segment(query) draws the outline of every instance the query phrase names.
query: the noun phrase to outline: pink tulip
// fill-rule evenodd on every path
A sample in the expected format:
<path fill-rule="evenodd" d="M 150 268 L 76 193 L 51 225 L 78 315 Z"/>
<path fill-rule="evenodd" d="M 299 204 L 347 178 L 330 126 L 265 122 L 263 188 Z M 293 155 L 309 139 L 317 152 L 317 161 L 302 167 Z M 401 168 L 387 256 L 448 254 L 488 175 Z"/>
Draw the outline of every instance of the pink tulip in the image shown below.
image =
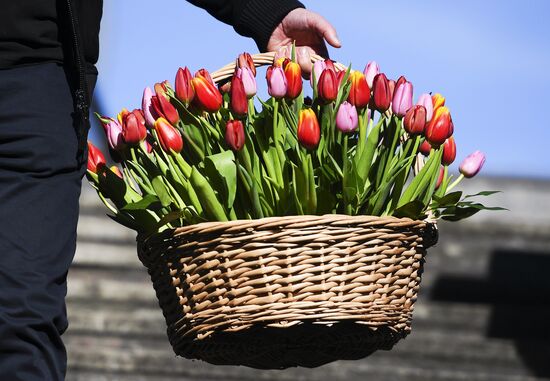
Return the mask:
<path fill-rule="evenodd" d="M 109 122 L 103 125 L 106 135 L 109 146 L 111 149 L 118 150 L 124 146 L 124 141 L 122 131 L 122 125 L 116 120 L 109 118 Z"/>
<path fill-rule="evenodd" d="M 485 154 L 480 151 L 475 151 L 464 159 L 460 165 L 459 170 L 462 175 L 467 178 L 470 178 L 474 176 L 480 171 L 483 166 L 485 162 Z"/>
<path fill-rule="evenodd" d="M 432 99 L 430 94 L 425 93 L 420 96 L 417 102 L 417 105 L 425 106 L 424 107 L 426 110 L 426 115 L 427 123 L 431 121 L 433 115 L 433 111 L 434 111 Z"/>
<path fill-rule="evenodd" d="M 341 132 L 346 133 L 353 132 L 357 128 L 358 122 L 358 115 L 356 107 L 345 100 L 340 106 L 336 115 L 336 126 Z"/>
<path fill-rule="evenodd" d="M 326 68 L 327 66 L 324 60 L 317 60 L 319 61 L 315 61 L 313 65 L 313 69 L 311 74 L 310 81 L 311 86 L 313 87 L 313 85 L 314 77 L 317 84 L 319 83 L 319 80 L 322 73 Z"/>
<path fill-rule="evenodd" d="M 381 72 L 378 64 L 374 61 L 370 61 L 366 66 L 364 70 L 364 74 L 370 89 L 371 87 L 372 89 L 373 85 L 374 77 Z"/>
<path fill-rule="evenodd" d="M 242 81 L 247 98 L 252 98 L 257 92 L 257 86 L 254 74 L 249 67 L 245 67 L 237 69 L 236 75 Z"/>
<path fill-rule="evenodd" d="M 413 90 L 413 85 L 409 82 L 405 82 L 397 87 L 394 94 L 392 104 L 392 110 L 394 114 L 402 118 L 406 113 L 412 106 Z"/>
<path fill-rule="evenodd" d="M 146 123 L 147 127 L 152 128 L 157 118 L 157 116 L 154 110 L 152 103 L 152 98 L 154 95 L 152 90 L 147 86 L 144 90 L 142 100 L 142 109 Z"/>
<path fill-rule="evenodd" d="M 268 84 L 268 92 L 272 97 L 277 98 L 282 98 L 286 95 L 287 89 L 287 82 L 285 74 L 281 67 L 275 67 L 271 66 L 268 67 L 266 76 Z"/>

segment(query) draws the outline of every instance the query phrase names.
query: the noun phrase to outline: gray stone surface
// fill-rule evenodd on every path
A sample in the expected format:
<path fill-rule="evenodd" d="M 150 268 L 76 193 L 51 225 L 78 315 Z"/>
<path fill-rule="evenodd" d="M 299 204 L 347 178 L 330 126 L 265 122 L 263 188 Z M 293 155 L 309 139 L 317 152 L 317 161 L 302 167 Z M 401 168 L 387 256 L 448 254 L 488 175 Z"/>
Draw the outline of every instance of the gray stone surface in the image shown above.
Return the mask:
<path fill-rule="evenodd" d="M 487 204 L 507 207 L 510 212 L 483 212 L 469 220 L 454 224 L 440 223 L 440 243 L 429 251 L 420 294 L 415 310 L 412 333 L 391 351 L 381 351 L 363 360 L 335 362 L 315 369 L 290 369 L 282 371 L 264 371 L 240 367 L 216 366 L 175 357 L 166 338 L 166 327 L 147 273 L 136 257 L 135 233 L 106 218 L 104 209 L 88 185 L 83 190 L 77 254 L 69 276 L 68 309 L 70 325 L 65 337 L 69 355 L 68 381 L 121 381 L 300 380 L 352 380 L 407 381 L 446 380 L 491 381 L 550 380 L 550 275 L 550 181 L 491 178 L 482 178 L 463 183 L 466 192 L 474 193 L 470 188 L 503 190 L 501 194 L 487 199 Z"/>

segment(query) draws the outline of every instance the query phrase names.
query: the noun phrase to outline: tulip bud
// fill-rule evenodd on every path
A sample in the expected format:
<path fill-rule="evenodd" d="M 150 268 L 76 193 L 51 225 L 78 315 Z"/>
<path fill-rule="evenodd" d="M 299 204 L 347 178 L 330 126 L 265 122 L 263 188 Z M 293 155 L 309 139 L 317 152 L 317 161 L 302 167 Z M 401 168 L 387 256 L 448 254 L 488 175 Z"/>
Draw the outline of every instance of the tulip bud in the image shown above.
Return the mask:
<path fill-rule="evenodd" d="M 245 67 L 241 69 L 239 68 L 236 73 L 237 77 L 241 79 L 242 81 L 247 98 L 252 98 L 257 92 L 257 87 L 256 80 L 253 73 L 250 69 Z"/>
<path fill-rule="evenodd" d="M 114 165 L 110 167 L 110 170 L 116 175 L 120 178 L 123 179 L 123 175 L 119 168 L 116 166 Z"/>
<path fill-rule="evenodd" d="M 102 125 L 104 129 L 107 139 L 109 147 L 114 150 L 120 150 L 124 145 L 124 141 L 122 131 L 122 126 L 118 121 L 111 118 L 104 118 L 102 121 Z M 104 123 L 103 120 L 109 121 L 106 123 Z"/>
<path fill-rule="evenodd" d="M 159 117 L 163 117 L 168 120 L 171 124 L 176 125 L 180 120 L 178 112 L 176 108 L 171 104 L 169 100 L 165 95 L 165 93 L 157 93 L 157 95 L 152 97 L 151 100 L 152 105 L 155 112 Z"/>
<path fill-rule="evenodd" d="M 432 96 L 432 101 L 434 112 L 440 107 L 445 106 L 445 99 L 441 94 L 437 93 Z"/>
<path fill-rule="evenodd" d="M 403 122 L 404 127 L 405 131 L 412 135 L 417 135 L 423 133 L 426 125 L 426 111 L 425 107 L 420 105 L 415 106 L 410 108 L 405 115 Z"/>
<path fill-rule="evenodd" d="M 231 110 L 235 115 L 242 116 L 246 115 L 248 108 L 248 102 L 242 80 L 236 75 L 234 75 L 231 82 L 230 95 L 230 106 Z"/>
<path fill-rule="evenodd" d="M 170 86 L 170 85 L 168 81 L 166 80 L 160 83 L 156 83 L 154 86 L 155 93 L 158 95 L 162 95 L 166 100 L 169 100 L 169 98 L 167 94 L 166 94 L 168 86 L 169 88 Z"/>
<path fill-rule="evenodd" d="M 447 166 L 453 163 L 456 157 L 456 146 L 455 141 L 453 136 L 451 136 L 445 141 L 443 145 L 443 149 L 442 164 Z"/>
<path fill-rule="evenodd" d="M 147 126 L 151 128 L 154 126 L 154 122 L 158 116 L 155 112 L 152 104 L 153 92 L 149 87 L 145 87 L 142 99 L 142 109 Z"/>
<path fill-rule="evenodd" d="M 239 120 L 231 120 L 226 123 L 225 139 L 228 146 L 234 151 L 240 151 L 245 143 L 245 135 L 243 123 Z"/>
<path fill-rule="evenodd" d="M 390 106 L 392 98 L 391 91 L 389 86 L 389 82 L 385 74 L 382 73 L 375 76 L 373 82 L 373 108 L 382 113 L 388 110 Z"/>
<path fill-rule="evenodd" d="M 426 118 L 427 122 L 430 122 L 432 118 L 433 114 L 433 105 L 431 96 L 428 94 L 422 94 L 419 98 L 417 104 L 417 105 L 421 105 L 425 108 L 426 112 Z"/>
<path fill-rule="evenodd" d="M 300 112 L 298 125 L 297 132 L 298 140 L 302 146 L 303 146 L 307 149 L 315 149 L 319 143 L 320 139 L 320 129 L 317 117 L 312 109 L 302 109 Z"/>
<path fill-rule="evenodd" d="M 347 71 L 338 71 L 336 74 L 337 81 L 338 85 L 338 88 L 342 87 L 342 83 L 344 79 L 346 72 Z"/>
<path fill-rule="evenodd" d="M 231 81 L 224 81 L 224 82 L 219 84 L 218 86 L 218 90 L 219 90 L 221 94 L 228 94 L 230 93 L 231 85 Z"/>
<path fill-rule="evenodd" d="M 295 99 L 301 94 L 302 90 L 302 83 L 301 70 L 299 64 L 291 61 L 286 64 L 287 65 L 283 64 L 285 77 L 287 82 L 287 88 L 286 97 L 290 99 Z"/>
<path fill-rule="evenodd" d="M 208 77 L 199 75 L 192 79 L 191 83 L 192 83 L 195 92 L 195 96 L 193 102 L 200 108 L 205 111 L 213 113 L 218 111 L 222 105 L 223 100 L 221 94 L 214 84 L 208 80 L 209 74 Z"/>
<path fill-rule="evenodd" d="M 484 154 L 480 151 L 475 151 L 464 159 L 460 165 L 459 170 L 462 175 L 467 178 L 470 178 L 474 176 L 480 171 L 484 164 L 486 159 Z"/>
<path fill-rule="evenodd" d="M 326 69 L 330 69 L 336 73 L 336 67 L 334 66 L 334 62 L 330 59 L 328 58 L 324 60 L 325 66 Z"/>
<path fill-rule="evenodd" d="M 406 78 L 403 75 L 399 77 L 395 84 L 395 89 L 399 88 L 399 86 L 408 82 Z"/>
<path fill-rule="evenodd" d="M 403 117 L 406 113 L 412 106 L 413 94 L 413 87 L 410 82 L 406 82 L 395 86 L 397 86 L 393 97 L 392 105 L 392 109 L 393 113 L 399 117 Z"/>
<path fill-rule="evenodd" d="M 358 122 L 358 115 L 356 107 L 346 101 L 344 101 L 340 106 L 337 112 L 336 117 L 336 126 L 341 132 L 346 133 L 353 132 L 357 128 Z"/>
<path fill-rule="evenodd" d="M 380 73 L 379 65 L 374 61 L 370 61 L 366 66 L 364 70 L 364 74 L 369 88 L 373 88 L 374 77 Z"/>
<path fill-rule="evenodd" d="M 314 61 L 313 68 L 310 79 L 311 86 L 313 87 L 313 82 L 315 77 L 316 84 L 317 83 L 318 85 L 321 76 L 323 72 L 326 68 L 327 67 L 326 62 L 322 60 Z"/>
<path fill-rule="evenodd" d="M 153 148 L 150 142 L 148 141 L 152 139 L 151 135 L 148 135 L 145 140 L 142 141 L 142 147 L 148 154 L 152 153 L 153 149 Z M 154 128 L 154 125 L 153 126 Z"/>
<path fill-rule="evenodd" d="M 287 91 L 287 81 L 283 69 L 280 67 L 269 66 L 267 70 L 266 76 L 268 84 L 268 91 L 269 95 L 273 97 L 278 99 L 282 98 L 286 95 Z"/>
<path fill-rule="evenodd" d="M 141 110 L 136 109 L 131 112 L 124 111 L 120 114 L 122 122 L 122 133 L 124 142 L 129 145 L 138 145 L 141 141 L 145 139 L 147 132 L 145 125 L 145 120 Z"/>
<path fill-rule="evenodd" d="M 164 118 L 160 117 L 155 123 L 154 127 L 158 137 L 158 139 L 162 148 L 165 152 L 169 153 L 173 152 L 178 153 L 182 150 L 183 146 L 183 141 L 181 136 L 179 132 Z"/>
<path fill-rule="evenodd" d="M 428 156 L 429 155 L 432 148 L 431 144 L 426 140 L 424 140 L 420 145 L 419 150 L 424 156 Z"/>
<path fill-rule="evenodd" d="M 210 74 L 206 69 L 202 68 L 203 69 L 199 69 L 195 74 L 195 78 L 202 78 L 209 82 L 210 84 L 215 85 L 215 84 Z"/>
<path fill-rule="evenodd" d="M 255 67 L 253 59 L 249 53 L 245 52 L 239 55 L 237 61 L 237 67 L 241 69 L 248 68 L 251 72 L 253 77 L 257 76 L 256 75 L 256 67 Z"/>
<path fill-rule="evenodd" d="M 438 178 L 437 180 L 435 189 L 438 190 L 441 185 L 441 184 L 443 181 L 445 174 L 445 168 L 442 166 L 440 166 L 440 168 Z"/>
<path fill-rule="evenodd" d="M 105 166 L 106 162 L 105 158 L 102 152 L 94 145 L 88 140 L 88 153 L 87 170 L 93 173 L 97 173 L 98 169 Z"/>
<path fill-rule="evenodd" d="M 390 100 L 394 98 L 393 97 L 395 90 L 396 86 L 396 82 L 393 80 L 388 80 L 388 84 L 390 91 Z"/>
<path fill-rule="evenodd" d="M 451 136 L 451 118 L 450 113 L 447 107 L 443 106 L 438 108 L 435 112 L 431 122 L 427 124 L 425 131 L 425 136 L 429 143 L 433 146 L 439 146 L 445 142 L 445 140 Z"/>
<path fill-rule="evenodd" d="M 362 73 L 357 71 L 353 71 L 350 76 L 350 80 L 351 84 L 350 91 L 348 98 L 348 102 L 357 107 L 357 109 L 361 109 L 367 106 L 369 102 L 370 98 L 370 89 L 368 85 L 365 77 Z"/>
<path fill-rule="evenodd" d="M 331 69 L 327 68 L 322 73 L 319 80 L 318 87 L 318 95 L 325 103 L 329 103 L 335 100 L 338 94 L 338 86 L 335 71 Z"/>
<path fill-rule="evenodd" d="M 179 68 L 176 75 L 175 84 L 175 90 L 176 98 L 182 102 L 187 105 L 193 100 L 194 94 L 194 90 L 192 84 L 191 85 L 192 76 L 188 68 L 186 67 L 184 68 Z"/>

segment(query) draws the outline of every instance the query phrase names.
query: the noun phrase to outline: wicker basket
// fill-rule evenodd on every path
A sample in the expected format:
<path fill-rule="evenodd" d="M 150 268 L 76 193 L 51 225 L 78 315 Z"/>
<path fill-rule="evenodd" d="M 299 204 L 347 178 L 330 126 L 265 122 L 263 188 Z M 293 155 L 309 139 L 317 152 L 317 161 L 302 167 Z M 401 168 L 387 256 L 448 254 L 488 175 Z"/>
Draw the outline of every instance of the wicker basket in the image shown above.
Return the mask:
<path fill-rule="evenodd" d="M 435 224 L 403 218 L 364 216 L 326 215 L 281 217 L 225 222 L 207 222 L 163 232 L 146 238 L 138 237 L 138 256 L 148 269 L 168 327 L 168 337 L 176 354 L 191 359 L 200 359 L 214 364 L 241 365 L 265 369 L 282 369 L 295 366 L 314 367 L 340 359 L 360 359 L 379 349 L 389 350 L 399 340 L 409 334 L 414 302 L 417 297 L 426 249 L 438 240 Z M 212 74 L 215 81 L 222 81 L 233 73 L 234 65 L 229 65 Z M 253 57 L 258 66 L 272 62 L 273 54 L 260 54 Z"/>

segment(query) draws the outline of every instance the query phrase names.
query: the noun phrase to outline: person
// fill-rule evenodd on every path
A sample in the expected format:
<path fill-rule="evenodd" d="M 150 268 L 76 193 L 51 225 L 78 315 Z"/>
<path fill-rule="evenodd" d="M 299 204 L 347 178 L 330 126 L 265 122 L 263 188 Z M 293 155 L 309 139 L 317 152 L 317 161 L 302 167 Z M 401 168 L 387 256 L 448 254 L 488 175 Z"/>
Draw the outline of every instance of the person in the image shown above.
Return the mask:
<path fill-rule="evenodd" d="M 82 124 L 75 111 L 77 82 L 71 59 L 78 56 L 72 48 L 75 41 L 80 41 L 89 85 L 88 90 L 92 93 L 97 73 L 95 66 L 99 55 L 98 39 L 103 0 L 47 0 L 32 2 L 0 0 L 0 346 L 0 381 L 63 380 L 66 372 L 66 353 L 61 336 L 68 326 L 65 303 L 67 273 L 75 252 L 78 205 L 82 178 L 86 170 L 86 154 L 78 151 L 87 132 L 80 134 Z M 335 30 L 323 17 L 307 9 L 297 0 L 188 0 L 193 4 L 204 9 L 219 20 L 232 25 L 237 33 L 254 39 L 261 51 L 274 51 L 295 41 L 298 47 L 298 58 L 305 71 L 310 71 L 309 53 L 327 54 L 326 42 L 335 47 L 340 46 Z M 69 6 L 77 17 L 76 29 L 72 27 Z M 81 36 L 76 40 L 74 30 Z"/>

